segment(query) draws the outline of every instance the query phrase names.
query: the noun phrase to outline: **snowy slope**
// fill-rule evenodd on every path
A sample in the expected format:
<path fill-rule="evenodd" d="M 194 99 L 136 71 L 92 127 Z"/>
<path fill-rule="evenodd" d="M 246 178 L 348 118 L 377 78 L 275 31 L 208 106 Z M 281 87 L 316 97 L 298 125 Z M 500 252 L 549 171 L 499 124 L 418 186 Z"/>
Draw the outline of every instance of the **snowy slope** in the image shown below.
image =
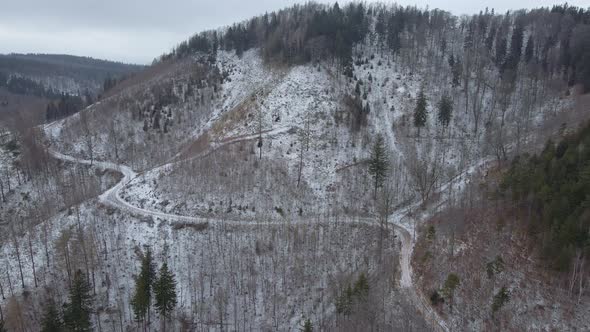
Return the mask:
<path fill-rule="evenodd" d="M 65 300 L 69 265 L 92 272 L 93 286 L 97 291 L 98 321 L 112 329 L 119 324 L 129 331 L 136 327 L 128 304 L 145 245 L 154 248 L 158 263 L 166 259 L 177 276 L 179 300 L 174 327 L 186 324 L 194 329 L 213 330 L 225 323 L 240 329 L 284 331 L 298 330 L 305 316 L 325 324 L 327 331 L 339 326 L 334 304 L 342 290 L 363 272 L 369 275 L 383 304 L 378 314 L 393 322 L 416 310 L 404 302 L 411 302 L 436 329 L 447 330 L 447 325 L 414 286 L 410 262 L 418 225 L 434 214 L 468 186 L 471 176 L 486 168 L 495 157 L 493 131 L 483 124 L 476 134 L 472 115 L 461 102 L 461 88 L 450 88 L 448 67 L 433 75 L 431 67 L 411 70 L 402 61 L 368 42 L 353 49 L 353 78 L 343 76 L 337 63 L 328 60 L 302 65 L 274 66 L 264 61 L 256 48 L 238 56 L 232 51 L 218 51 L 214 63 L 205 63 L 199 55 L 165 66 L 141 82 L 91 106 L 80 114 L 44 127 L 53 157 L 67 162 L 64 173 L 97 173 L 101 195 L 92 195 L 82 203 L 58 210 L 50 220 L 15 236 L 28 245 L 30 258 L 18 259 L 25 249 L 7 240 L 1 248 L 6 273 L 0 273 L 0 283 L 13 294 L 32 289 L 33 263 L 37 264 L 37 282 L 57 286 L 55 290 L 38 290 L 43 295 Z M 390 228 L 382 239 L 378 222 L 382 202 L 373 198 L 373 182 L 366 166 L 376 135 L 384 136 L 390 161 L 388 182 L 392 195 L 388 217 L 402 239 L 395 238 Z M 422 203 L 414 170 L 417 162 L 438 165 L 431 201 Z M 452 95 L 455 110 L 448 129 L 437 123 L 437 104 L 444 92 Z M 550 111 L 569 107 L 570 100 L 556 98 L 538 109 L 531 126 L 535 128 L 548 123 Z M 427 125 L 418 133 L 412 120 L 419 90 L 424 89 L 428 105 Z M 516 150 L 512 113 L 523 105 L 515 96 L 507 115 L 506 148 Z M 482 97 L 483 118 L 499 120 L 489 103 L 493 92 L 487 91 Z M 377 249 L 384 240 L 384 261 L 378 260 Z M 367 121 L 356 128 L 359 108 Z M 121 173 L 116 182 L 107 171 Z M 420 317 L 415 329 L 426 328 Z M 50 183 L 47 190 L 56 190 L 60 185 Z"/>

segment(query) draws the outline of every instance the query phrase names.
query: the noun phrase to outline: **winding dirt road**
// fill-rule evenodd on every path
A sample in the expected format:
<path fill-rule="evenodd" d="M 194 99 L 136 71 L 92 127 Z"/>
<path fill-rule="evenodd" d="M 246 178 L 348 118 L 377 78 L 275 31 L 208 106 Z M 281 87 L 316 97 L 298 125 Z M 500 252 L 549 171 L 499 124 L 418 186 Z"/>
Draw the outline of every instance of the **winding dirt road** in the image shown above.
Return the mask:
<path fill-rule="evenodd" d="M 138 207 L 131 204 L 121 197 L 120 193 L 123 188 L 139 175 L 128 166 L 111 162 L 83 159 L 67 155 L 50 148 L 48 151 L 54 158 L 65 161 L 87 165 L 92 165 L 99 168 L 120 173 L 123 176 L 119 182 L 99 196 L 100 202 L 136 215 L 140 215 L 148 217 L 154 217 L 170 221 L 193 222 L 203 222 L 204 218 L 179 215 L 150 210 Z M 258 134 L 251 134 L 222 140 L 215 144 L 208 150 L 200 154 L 187 159 L 179 160 L 177 162 L 190 160 L 206 156 L 218 149 L 231 144 L 258 138 Z M 288 128 L 281 127 L 265 132 L 265 137 L 273 136 L 287 132 Z M 169 166 L 175 162 L 170 162 L 155 167 L 154 169 Z"/>
<path fill-rule="evenodd" d="M 450 331 L 444 320 L 430 305 L 428 300 L 420 290 L 416 288 L 413 279 L 411 261 L 415 240 L 412 235 L 417 224 L 423 222 L 434 211 L 425 210 L 416 218 L 412 212 L 420 211 L 420 202 L 417 201 L 394 212 L 389 218 L 389 223 L 393 225 L 398 232 L 401 242 L 401 249 L 400 262 L 401 272 L 400 285 L 407 293 L 413 303 L 435 330 L 444 331 Z M 101 202 L 110 206 L 138 215 L 158 218 L 169 221 L 192 222 L 201 223 L 205 220 L 201 217 L 195 217 L 171 214 L 140 208 L 129 203 L 120 196 L 120 190 L 139 175 L 128 166 L 111 162 L 101 161 L 92 161 L 67 155 L 50 148 L 49 152 L 55 159 L 76 163 L 95 166 L 103 169 L 120 173 L 122 177 L 119 182 L 98 197 Z M 445 203 L 448 189 L 456 182 L 461 183 L 471 174 L 485 166 L 490 159 L 483 159 L 460 174 L 439 188 L 440 199 L 436 204 L 431 204 L 430 209 Z M 255 134 L 247 136 L 241 136 L 234 139 L 226 139 L 209 150 L 197 156 L 191 157 L 191 159 L 205 156 L 214 150 L 226 145 L 259 137 Z M 277 130 L 266 133 L 266 136 L 285 133 L 285 128 L 277 128 Z M 373 225 L 377 225 L 374 219 L 362 218 L 361 222 Z M 260 223 L 247 222 L 251 225 L 273 224 L 268 222 Z M 156 168 L 171 164 L 167 163 Z"/>

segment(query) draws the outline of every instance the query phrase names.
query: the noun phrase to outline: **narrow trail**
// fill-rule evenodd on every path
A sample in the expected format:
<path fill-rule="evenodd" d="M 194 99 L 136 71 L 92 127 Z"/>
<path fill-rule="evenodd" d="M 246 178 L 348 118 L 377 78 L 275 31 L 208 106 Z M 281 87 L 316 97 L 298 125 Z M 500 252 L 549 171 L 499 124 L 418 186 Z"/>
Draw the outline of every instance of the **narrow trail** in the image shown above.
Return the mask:
<path fill-rule="evenodd" d="M 196 217 L 172 214 L 141 208 L 131 204 L 121 197 L 120 193 L 122 189 L 140 174 L 134 171 L 128 166 L 111 162 L 84 159 L 66 155 L 50 148 L 48 151 L 50 155 L 57 159 L 70 162 L 87 165 L 92 165 L 103 169 L 119 173 L 123 176 L 120 181 L 99 196 L 99 201 L 107 205 L 138 215 L 150 217 L 154 217 L 170 221 L 176 221 L 202 223 L 207 218 L 201 217 Z M 225 146 L 253 139 L 258 138 L 258 134 L 243 135 L 233 138 L 228 138 L 220 141 L 209 149 L 202 153 L 187 159 L 179 160 L 178 162 L 191 160 L 205 157 L 217 150 Z M 265 137 L 272 136 L 286 132 L 289 128 L 280 127 L 273 130 L 270 130 L 265 133 Z M 153 170 L 172 165 L 176 162 L 170 162 L 155 167 Z M 254 224 L 251 221 L 247 224 Z"/>
<path fill-rule="evenodd" d="M 406 292 L 407 296 L 424 318 L 431 326 L 435 331 L 450 331 L 444 320 L 432 307 L 420 289 L 417 288 L 413 278 L 413 271 L 411 263 L 413 251 L 415 244 L 415 240 L 412 235 L 413 230 L 405 223 L 403 223 L 404 218 L 409 221 L 412 207 L 419 208 L 419 205 L 413 206 L 405 209 L 399 213 L 396 213 L 392 222 L 398 231 L 401 243 L 400 262 L 401 275 L 400 276 L 400 287 Z"/>
<path fill-rule="evenodd" d="M 491 159 L 482 159 L 440 187 L 437 193 L 441 195 L 438 202 L 431 204 L 417 216 L 413 214 L 420 209 L 421 201 L 416 201 L 409 205 L 396 211 L 389 217 L 388 222 L 394 226 L 400 236 L 401 244 L 400 266 L 401 270 L 400 285 L 407 293 L 410 299 L 429 324 L 437 331 L 450 331 L 445 321 L 432 307 L 425 296 L 416 286 L 413 279 L 411 260 L 415 244 L 414 234 L 416 225 L 421 223 L 434 213 L 433 209 L 448 201 L 448 188 L 452 187 L 454 182 L 461 182 L 476 171 L 481 169 L 489 163 Z M 159 218 L 163 220 L 178 222 L 207 223 L 211 222 L 247 225 L 277 225 L 272 222 L 244 222 L 213 219 L 172 214 L 140 208 L 129 203 L 122 198 L 120 193 L 123 188 L 139 175 L 128 166 L 106 161 L 92 161 L 67 155 L 50 148 L 49 152 L 54 158 L 65 161 L 87 165 L 92 165 L 103 169 L 120 173 L 122 177 L 120 181 L 99 196 L 99 201 L 105 204 L 136 215 Z M 218 140 L 216 144 L 206 151 L 188 159 L 202 158 L 224 146 L 238 142 L 258 138 L 256 134 Z M 288 128 L 281 127 L 267 132 L 265 136 L 281 134 L 287 132 Z M 373 218 L 361 218 L 357 220 L 365 224 L 378 225 Z M 153 170 L 171 165 L 176 162 L 170 162 L 155 167 Z M 318 220 L 310 223 L 318 224 Z"/>
<path fill-rule="evenodd" d="M 253 140 L 258 139 L 260 134 L 258 133 L 254 133 L 252 134 L 246 134 L 215 140 L 209 143 L 210 147 L 206 150 L 189 157 L 181 158 L 179 154 L 176 155 L 169 160 L 155 166 L 151 169 L 143 172 L 142 173 L 153 171 L 167 167 L 177 163 L 186 162 L 197 159 L 203 158 L 222 148 L 230 145 Z M 293 128 L 283 126 L 263 131 L 262 134 L 263 138 L 265 139 L 286 133 Z"/>
<path fill-rule="evenodd" d="M 444 319 L 433 309 L 427 297 L 416 285 L 413 278 L 413 271 L 411 263 L 412 256 L 416 242 L 414 236 L 416 230 L 416 226 L 423 223 L 436 213 L 438 208 L 450 201 L 452 188 L 456 183 L 458 191 L 462 190 L 462 187 L 472 175 L 487 168 L 492 161 L 492 158 L 483 158 L 467 168 L 463 171 L 438 188 L 436 193 L 440 195 L 437 201 L 432 202 L 423 209 L 420 201 L 416 201 L 408 206 L 393 213 L 390 217 L 390 222 L 398 229 L 401 242 L 401 246 L 400 265 L 401 269 L 400 286 L 407 291 L 409 297 L 424 317 L 425 320 L 436 330 L 445 332 L 450 330 Z"/>

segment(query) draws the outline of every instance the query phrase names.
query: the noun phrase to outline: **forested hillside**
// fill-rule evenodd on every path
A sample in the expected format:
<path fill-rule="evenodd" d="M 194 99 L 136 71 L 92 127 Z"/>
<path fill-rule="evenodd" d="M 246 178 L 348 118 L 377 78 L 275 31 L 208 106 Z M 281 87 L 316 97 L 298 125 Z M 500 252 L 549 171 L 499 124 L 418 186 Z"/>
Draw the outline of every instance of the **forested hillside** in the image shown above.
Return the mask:
<path fill-rule="evenodd" d="M 195 52 L 216 54 L 217 49 L 234 50 L 239 55 L 251 48 L 260 48 L 265 59 L 295 64 L 328 59 L 340 61 L 340 70 L 352 77 L 353 48 L 369 37 L 380 51 L 405 58 L 410 68 L 415 69 L 422 54 L 450 59 L 449 67 L 462 67 L 466 73 L 487 64 L 493 64 L 501 74 L 503 81 L 511 81 L 522 61 L 529 74 L 539 77 L 559 77 L 570 85 L 581 83 L 586 91 L 590 90 L 590 50 L 588 44 L 589 36 L 590 13 L 585 9 L 565 5 L 526 11 L 499 13 L 487 10 L 471 17 L 465 16 L 460 18 L 441 10 L 423 10 L 415 7 L 367 6 L 361 3 L 348 5 L 341 9 L 337 3 L 330 7 L 312 3 L 265 15 L 231 26 L 223 33 L 211 31 L 201 33 L 180 44 L 169 54 L 163 55 L 161 60 L 186 56 Z"/>
<path fill-rule="evenodd" d="M 0 285 L 3 320 L 10 330 L 28 331 L 51 325 L 111 331 L 170 330 L 354 331 L 377 330 L 586 330 L 590 327 L 588 282 L 587 159 L 588 128 L 576 133 L 589 120 L 590 60 L 590 10 L 565 5 L 503 13 L 486 10 L 472 16 L 458 16 L 445 11 L 378 3 L 318 4 L 313 2 L 266 14 L 220 29 L 197 33 L 141 71 L 124 79 L 107 79 L 101 99 L 77 112 L 87 101 L 84 95 L 61 95 L 47 107 L 47 120 L 59 120 L 34 128 L 10 121 L 0 152 L 0 228 Z M 75 66 L 102 66 L 81 60 Z"/>
<path fill-rule="evenodd" d="M 6 86 L 10 92 L 21 94 L 32 94 L 38 96 L 56 97 L 64 93 L 80 95 L 88 92 L 94 96 L 102 92 L 104 82 L 108 79 L 120 78 L 141 70 L 142 66 L 126 64 L 90 58 L 67 55 L 39 54 L 1 54 L 0 60 L 0 80 L 0 87 Z"/>
<path fill-rule="evenodd" d="M 576 130 L 558 130 L 538 153 L 517 155 L 510 163 L 481 172 L 478 180 L 474 179 L 468 190 L 455 201 L 432 216 L 428 223 L 420 227 L 417 248 L 414 254 L 414 263 L 419 281 L 436 310 L 447 315 L 452 324 L 471 328 L 504 329 L 510 328 L 547 330 L 557 326 L 569 330 L 588 326 L 584 318 L 588 313 L 587 301 L 589 240 L 587 161 L 588 124 Z M 545 319 L 548 313 L 562 322 L 549 322 Z M 470 322 L 465 322 L 463 317 L 478 317 Z"/>
<path fill-rule="evenodd" d="M 2 122 L 20 122 L 19 125 L 35 125 L 45 121 L 53 121 L 74 114 L 84 107 L 92 103 L 105 91 L 111 88 L 119 81 L 141 70 L 143 66 L 131 65 L 83 57 L 64 55 L 34 54 L 0 54 L 0 117 L 6 119 Z"/>
<path fill-rule="evenodd" d="M 564 271 L 578 269 L 577 265 L 586 260 L 590 249 L 590 222 L 588 218 L 590 198 L 590 153 L 588 149 L 590 141 L 590 126 L 586 125 L 583 129 L 574 134 L 569 134 L 557 144 L 550 141 L 539 155 L 529 156 L 520 156 L 514 160 L 503 180 L 502 185 L 503 192 L 509 195 L 512 200 L 530 212 L 527 223 L 530 233 L 541 244 L 543 253 L 549 260 L 551 267 Z"/>

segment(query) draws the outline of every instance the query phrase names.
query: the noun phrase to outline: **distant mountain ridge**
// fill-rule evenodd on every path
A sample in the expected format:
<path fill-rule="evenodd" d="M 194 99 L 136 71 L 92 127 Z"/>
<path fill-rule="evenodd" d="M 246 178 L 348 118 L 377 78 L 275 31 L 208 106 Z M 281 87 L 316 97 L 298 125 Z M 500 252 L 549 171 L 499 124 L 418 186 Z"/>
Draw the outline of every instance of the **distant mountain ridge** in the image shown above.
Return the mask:
<path fill-rule="evenodd" d="M 95 100 L 106 90 L 110 89 L 118 82 L 144 69 L 144 66 L 78 56 L 58 54 L 0 54 L 0 118 L 14 119 L 17 113 L 20 117 L 26 112 L 35 124 L 72 114 Z"/>
<path fill-rule="evenodd" d="M 41 84 L 48 90 L 53 90 L 59 93 L 77 94 L 87 92 L 96 95 L 101 92 L 105 80 L 112 78 L 120 78 L 141 70 L 144 66 L 78 56 L 58 54 L 0 54 L 0 77 L 24 77 Z"/>

